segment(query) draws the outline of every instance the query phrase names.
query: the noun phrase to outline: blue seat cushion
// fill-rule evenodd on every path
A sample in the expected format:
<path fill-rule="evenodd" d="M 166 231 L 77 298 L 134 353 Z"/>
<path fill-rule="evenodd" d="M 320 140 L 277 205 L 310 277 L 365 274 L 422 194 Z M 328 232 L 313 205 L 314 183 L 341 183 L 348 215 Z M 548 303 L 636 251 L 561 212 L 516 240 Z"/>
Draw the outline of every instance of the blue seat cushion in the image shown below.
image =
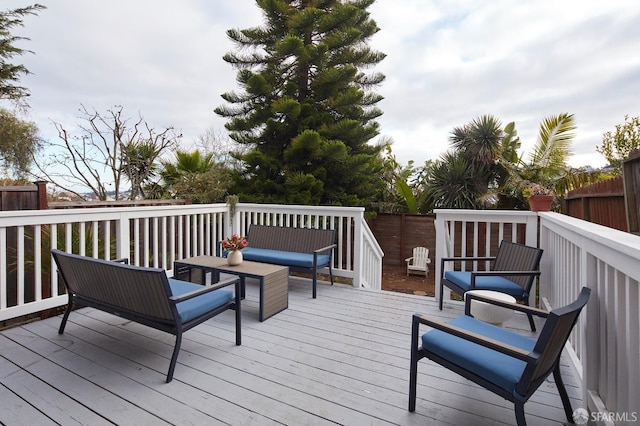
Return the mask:
<path fill-rule="evenodd" d="M 180 318 L 183 323 L 187 322 L 228 303 L 234 298 L 234 294 L 232 290 L 218 289 L 176 304 Z M 169 283 L 171 290 L 173 296 L 178 296 L 196 290 L 201 290 L 204 286 L 174 279 L 169 279 Z"/>
<path fill-rule="evenodd" d="M 439 330 L 432 330 L 422 335 L 422 344 L 423 348 L 483 378 L 505 390 L 513 394 L 526 366 L 525 362 Z M 493 325 L 482 322 L 468 316 L 461 316 L 448 323 L 464 329 L 517 347 L 530 352 L 534 348 L 536 340 L 518 334 Z"/>
<path fill-rule="evenodd" d="M 525 294 L 523 288 L 512 281 L 500 276 L 476 276 L 475 285 L 473 289 L 492 290 L 508 294 L 522 300 Z M 448 271 L 444 274 L 445 279 L 453 283 L 461 288 L 465 291 L 471 290 L 471 272 L 461 271 Z"/>
<path fill-rule="evenodd" d="M 244 260 L 281 265 L 286 266 L 305 268 L 313 268 L 313 254 L 283 251 L 277 250 L 250 247 L 242 250 Z M 317 257 L 318 267 L 329 265 L 331 259 L 330 255 L 318 255 Z"/>

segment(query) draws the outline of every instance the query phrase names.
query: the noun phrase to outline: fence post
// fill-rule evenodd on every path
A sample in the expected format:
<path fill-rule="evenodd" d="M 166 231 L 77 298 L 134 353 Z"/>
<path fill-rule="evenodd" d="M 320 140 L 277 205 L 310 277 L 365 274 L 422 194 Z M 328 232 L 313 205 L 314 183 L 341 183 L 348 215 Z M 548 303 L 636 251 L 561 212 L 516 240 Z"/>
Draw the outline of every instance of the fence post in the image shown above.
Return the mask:
<path fill-rule="evenodd" d="M 34 182 L 37 187 L 37 209 L 42 210 L 48 210 L 48 203 L 46 190 L 47 181 L 38 181 Z"/>

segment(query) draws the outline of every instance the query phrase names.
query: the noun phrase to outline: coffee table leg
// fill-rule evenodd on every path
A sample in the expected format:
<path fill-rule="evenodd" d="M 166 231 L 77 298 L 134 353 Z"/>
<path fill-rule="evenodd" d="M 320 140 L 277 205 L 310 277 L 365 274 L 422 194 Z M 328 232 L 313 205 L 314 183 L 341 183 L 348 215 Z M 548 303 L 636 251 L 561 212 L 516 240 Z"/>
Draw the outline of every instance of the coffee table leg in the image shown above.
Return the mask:
<path fill-rule="evenodd" d="M 261 322 L 280 312 L 288 307 L 288 267 L 280 271 L 264 276 L 260 281 L 260 287 L 259 318 Z"/>

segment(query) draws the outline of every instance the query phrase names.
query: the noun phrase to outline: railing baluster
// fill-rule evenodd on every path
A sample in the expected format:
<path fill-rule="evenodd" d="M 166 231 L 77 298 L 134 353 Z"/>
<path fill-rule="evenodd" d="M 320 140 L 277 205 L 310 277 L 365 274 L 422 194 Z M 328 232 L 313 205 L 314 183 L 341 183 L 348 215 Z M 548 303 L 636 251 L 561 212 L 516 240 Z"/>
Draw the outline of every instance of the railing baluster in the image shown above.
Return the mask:
<path fill-rule="evenodd" d="M 0 312 L 8 307 L 7 300 L 7 250 L 5 249 L 7 246 L 7 238 L 6 227 L 0 227 Z"/>
<path fill-rule="evenodd" d="M 24 226 L 18 226 L 17 229 L 17 283 L 24 283 L 24 239 L 25 237 Z M 25 289 L 24 285 L 18 285 L 17 292 L 17 305 L 23 305 L 24 303 Z"/>
<path fill-rule="evenodd" d="M 41 232 L 41 225 L 34 225 L 34 235 L 33 239 L 34 255 L 34 263 L 33 268 L 34 278 L 35 296 L 35 300 L 38 301 L 42 300 L 42 275 L 40 272 L 42 269 L 42 256 L 40 248 L 42 243 Z"/>

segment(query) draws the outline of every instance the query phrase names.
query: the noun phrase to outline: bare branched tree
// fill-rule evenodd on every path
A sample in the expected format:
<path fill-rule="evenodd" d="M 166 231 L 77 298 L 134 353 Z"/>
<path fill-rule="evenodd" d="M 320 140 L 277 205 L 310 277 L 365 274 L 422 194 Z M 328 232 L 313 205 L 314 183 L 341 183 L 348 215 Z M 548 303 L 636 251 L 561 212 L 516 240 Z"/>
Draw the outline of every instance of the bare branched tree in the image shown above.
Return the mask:
<path fill-rule="evenodd" d="M 176 135 L 173 127 L 166 127 L 157 131 L 147 123 L 141 115 L 131 126 L 128 119 L 123 117 L 123 106 L 115 106 L 103 114 L 95 110 L 90 111 L 83 105 L 80 109 L 83 124 L 79 125 L 80 135 L 71 134 L 61 123 L 53 123 L 58 133 L 58 141 L 49 141 L 44 151 L 49 155 L 44 159 L 34 159 L 42 178 L 63 190 L 85 199 L 79 188 L 88 188 L 100 200 L 107 200 L 111 191 L 115 200 L 124 199 L 123 187 L 125 179 L 131 184 L 130 199 L 145 195 L 142 191 L 143 183 L 153 175 L 155 162 L 163 152 L 178 145 L 181 135 Z"/>
<path fill-rule="evenodd" d="M 217 164 L 219 163 L 230 169 L 238 169 L 241 164 L 240 157 L 248 152 L 251 147 L 247 145 L 242 145 L 231 139 L 227 133 L 211 127 L 202 134 L 198 136 L 196 143 L 196 148 L 207 154 L 213 154 L 213 158 Z"/>

